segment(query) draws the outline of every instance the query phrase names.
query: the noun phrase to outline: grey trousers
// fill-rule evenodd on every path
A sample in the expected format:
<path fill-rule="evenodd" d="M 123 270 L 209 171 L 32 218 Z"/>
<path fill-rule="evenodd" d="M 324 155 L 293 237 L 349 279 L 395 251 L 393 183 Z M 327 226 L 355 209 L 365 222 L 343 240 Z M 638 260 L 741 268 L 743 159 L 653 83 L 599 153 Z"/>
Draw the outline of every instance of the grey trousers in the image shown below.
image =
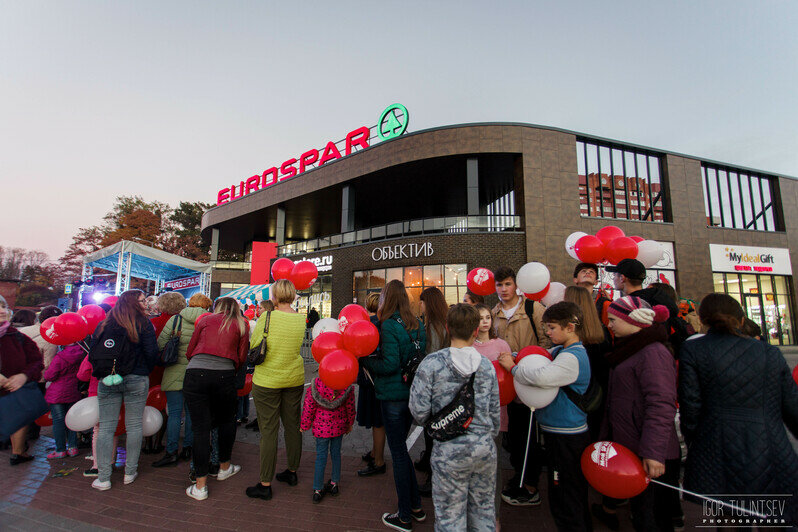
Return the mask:
<path fill-rule="evenodd" d="M 125 408 L 126 456 L 125 474 L 130 475 L 136 473 L 142 445 L 143 433 L 143 414 L 147 397 L 149 380 L 148 376 L 134 375 L 123 376 L 123 382 L 113 386 L 106 386 L 100 379 L 97 392 L 99 407 L 99 430 L 96 448 L 97 452 L 98 479 L 104 482 L 110 480 L 112 469 L 112 462 L 114 454 L 113 443 L 121 406 L 124 401 Z"/>

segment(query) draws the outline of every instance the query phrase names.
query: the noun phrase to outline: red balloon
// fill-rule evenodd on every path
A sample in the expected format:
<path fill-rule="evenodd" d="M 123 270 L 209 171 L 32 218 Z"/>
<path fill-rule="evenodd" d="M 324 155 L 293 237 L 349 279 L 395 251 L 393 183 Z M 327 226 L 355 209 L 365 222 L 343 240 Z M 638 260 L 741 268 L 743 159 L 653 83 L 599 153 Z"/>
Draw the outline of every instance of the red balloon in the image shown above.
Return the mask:
<path fill-rule="evenodd" d="M 103 299 L 102 303 L 106 304 L 112 307 L 113 308 L 117 302 L 119 298 L 118 296 L 109 296 L 104 299 Z"/>
<path fill-rule="evenodd" d="M 80 315 L 87 321 L 89 334 L 93 334 L 97 327 L 106 317 L 106 312 L 98 305 L 91 304 L 82 307 L 76 312 Z"/>
<path fill-rule="evenodd" d="M 272 265 L 271 271 L 273 280 L 275 281 L 285 279 L 289 279 L 293 268 L 295 264 L 290 259 L 284 258 L 280 258 L 275 261 Z"/>
<path fill-rule="evenodd" d="M 253 375 L 248 373 L 245 377 L 245 383 L 244 387 L 238 390 L 237 393 L 238 397 L 244 397 L 250 393 L 252 389 L 252 381 Z"/>
<path fill-rule="evenodd" d="M 348 325 L 357 321 L 369 321 L 369 316 L 366 310 L 361 306 L 354 304 L 349 304 L 344 307 L 339 314 L 339 329 L 341 333 L 344 333 Z"/>
<path fill-rule="evenodd" d="M 631 236 L 628 238 L 630 238 L 636 242 L 637 243 L 641 242 L 641 241 L 645 240 L 645 239 L 639 236 Z"/>
<path fill-rule="evenodd" d="M 545 357 L 549 359 L 549 360 L 553 360 L 552 356 L 546 349 L 539 346 L 532 345 L 525 347 L 519 351 L 516 357 L 515 362 L 517 364 L 525 357 L 531 355 L 540 355 Z"/>
<path fill-rule="evenodd" d="M 625 233 L 617 226 L 606 226 L 598 231 L 595 236 L 600 239 L 605 245 L 617 238 L 625 237 Z"/>
<path fill-rule="evenodd" d="M 253 309 L 249 309 L 244 312 L 245 317 L 249 319 L 250 320 L 254 319 L 255 315 L 255 311 Z"/>
<path fill-rule="evenodd" d="M 307 289 L 315 283 L 318 276 L 318 271 L 316 265 L 309 261 L 300 261 L 293 266 L 289 279 L 299 291 Z"/>
<path fill-rule="evenodd" d="M 620 237 L 605 245 L 605 255 L 607 260 L 614 265 L 618 264 L 621 260 L 628 259 L 636 259 L 638 252 L 638 247 L 636 242 L 630 238 L 626 237 Z"/>
<path fill-rule="evenodd" d="M 322 359 L 329 353 L 338 350 L 344 349 L 343 335 L 337 332 L 327 331 L 319 334 L 313 341 L 311 348 L 312 354 L 317 363 L 321 363 Z"/>
<path fill-rule="evenodd" d="M 792 376 L 797 386 L 798 384 L 798 366 L 796 366 L 793 371 L 792 374 Z"/>
<path fill-rule="evenodd" d="M 358 362 L 353 354 L 345 350 L 337 350 L 328 354 L 323 358 L 319 368 L 319 375 L 323 382 L 333 390 L 345 390 L 357 379 L 358 369 Z"/>
<path fill-rule="evenodd" d="M 151 406 L 155 408 L 160 411 L 165 410 L 167 402 L 165 394 L 161 389 L 161 385 L 157 385 L 149 388 L 148 395 L 146 401 L 146 406 Z"/>
<path fill-rule="evenodd" d="M 115 431 L 115 435 L 118 436 L 126 432 L 125 419 L 125 409 L 124 404 L 122 404 L 119 417 L 118 423 Z"/>
<path fill-rule="evenodd" d="M 52 344 L 58 345 L 62 345 L 62 344 L 55 330 L 54 326 L 57 316 L 52 316 L 41 323 L 40 328 L 40 333 L 43 338 L 48 342 Z"/>
<path fill-rule="evenodd" d="M 498 381 L 499 391 L 500 405 L 503 406 L 507 405 L 515 399 L 516 395 L 512 374 L 500 365 L 498 361 L 493 361 L 492 363 L 495 369 Z"/>
<path fill-rule="evenodd" d="M 531 294 L 524 293 L 526 298 L 535 301 L 539 301 L 546 296 L 550 289 L 551 283 L 548 283 L 544 289 L 539 292 Z"/>
<path fill-rule="evenodd" d="M 369 321 L 356 321 L 348 325 L 343 334 L 343 338 L 344 348 L 358 357 L 366 356 L 374 352 L 379 345 L 380 339 L 379 332 L 374 324 Z"/>
<path fill-rule="evenodd" d="M 54 328 L 60 342 L 63 342 L 63 345 L 74 343 L 85 338 L 88 334 L 89 325 L 85 318 L 74 312 L 66 312 L 56 317 L 54 324 Z"/>
<path fill-rule="evenodd" d="M 482 296 L 486 296 L 495 292 L 496 290 L 493 272 L 486 268 L 474 268 L 467 274 L 467 286 L 469 290 L 475 294 Z"/>
<path fill-rule="evenodd" d="M 598 237 L 591 235 L 587 235 L 578 239 L 574 245 L 574 251 L 580 261 L 590 263 L 598 263 L 603 261 L 604 257 L 604 244 Z"/>
<path fill-rule="evenodd" d="M 600 493 L 609 497 L 620 499 L 627 499 L 637 496 L 645 490 L 649 483 L 649 479 L 644 470 L 640 458 L 627 448 L 614 442 L 602 441 L 589 445 L 583 452 L 581 458 L 581 465 L 584 476 L 591 486 Z"/>
<path fill-rule="evenodd" d="M 47 412 L 34 421 L 38 426 L 43 427 L 52 426 L 53 422 L 51 412 Z"/>

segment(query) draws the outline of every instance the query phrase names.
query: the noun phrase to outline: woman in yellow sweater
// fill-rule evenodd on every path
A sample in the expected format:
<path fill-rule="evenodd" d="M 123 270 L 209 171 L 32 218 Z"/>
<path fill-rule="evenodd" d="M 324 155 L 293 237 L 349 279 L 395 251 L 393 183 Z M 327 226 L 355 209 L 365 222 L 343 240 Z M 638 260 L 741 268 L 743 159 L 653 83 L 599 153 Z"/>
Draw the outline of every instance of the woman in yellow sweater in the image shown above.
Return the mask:
<path fill-rule="evenodd" d="M 263 314 L 258 320 L 251 339 L 250 349 L 258 347 L 263 340 L 267 319 L 270 325 L 266 334 L 267 348 L 264 362 L 254 368 L 252 392 L 261 436 L 260 443 L 260 482 L 246 489 L 246 496 L 268 500 L 272 497 L 271 480 L 275 476 L 278 432 L 280 420 L 283 425 L 288 467 L 285 471 L 276 475 L 277 480 L 295 486 L 298 482 L 296 472 L 300 463 L 302 444 L 300 429 L 301 410 L 304 387 L 304 366 L 300 351 L 306 328 L 305 317 L 297 313 L 291 306 L 296 297 L 296 289 L 289 280 L 279 280 L 270 287 L 270 297 L 275 306 L 274 311 Z"/>

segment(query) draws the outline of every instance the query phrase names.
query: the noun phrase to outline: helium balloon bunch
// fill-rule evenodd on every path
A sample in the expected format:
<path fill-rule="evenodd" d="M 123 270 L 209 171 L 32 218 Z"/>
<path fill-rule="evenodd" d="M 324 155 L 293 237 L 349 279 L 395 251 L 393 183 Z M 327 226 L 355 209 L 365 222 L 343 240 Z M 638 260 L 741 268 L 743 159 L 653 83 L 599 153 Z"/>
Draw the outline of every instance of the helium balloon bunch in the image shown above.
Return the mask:
<path fill-rule="evenodd" d="M 618 226 L 606 226 L 593 235 L 582 232 L 574 232 L 567 237 L 565 243 L 566 252 L 573 258 L 580 261 L 594 264 L 607 263 L 614 265 L 625 259 L 635 259 L 639 261 L 647 268 L 651 268 L 662 259 L 664 251 L 662 244 L 653 240 L 647 240 L 637 236 L 627 236 Z"/>
<path fill-rule="evenodd" d="M 286 279 L 292 282 L 298 291 L 306 290 L 316 282 L 318 275 L 318 271 L 316 266 L 313 262 L 307 261 L 302 261 L 295 263 L 289 259 L 285 258 L 279 258 L 272 264 L 271 273 L 274 281 Z"/>
<path fill-rule="evenodd" d="M 312 330 L 313 341 L 311 351 L 315 360 L 319 363 L 319 376 L 326 385 L 335 390 L 345 390 L 357 379 L 358 367 L 357 358 L 369 355 L 377 349 L 380 339 L 378 330 L 370 320 L 365 308 L 352 303 L 342 309 L 338 318 L 325 318 L 316 323 Z"/>

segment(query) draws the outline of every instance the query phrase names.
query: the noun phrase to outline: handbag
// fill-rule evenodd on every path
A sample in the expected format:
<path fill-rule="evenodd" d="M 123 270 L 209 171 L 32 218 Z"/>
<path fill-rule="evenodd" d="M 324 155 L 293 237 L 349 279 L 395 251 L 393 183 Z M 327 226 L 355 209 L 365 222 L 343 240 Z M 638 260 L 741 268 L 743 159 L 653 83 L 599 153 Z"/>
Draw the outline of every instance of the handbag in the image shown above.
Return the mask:
<path fill-rule="evenodd" d="M 263 335 L 261 343 L 256 347 L 249 350 L 247 357 L 247 364 L 251 366 L 256 366 L 262 364 L 265 360 L 267 348 L 267 335 L 269 330 L 271 311 L 268 311 L 266 317 L 266 321 Z"/>
<path fill-rule="evenodd" d="M 179 355 L 179 344 L 182 326 L 182 317 L 178 314 L 173 322 L 170 337 L 161 352 L 161 361 L 163 366 L 170 366 L 177 363 Z"/>
<path fill-rule="evenodd" d="M 36 382 L 28 382 L 17 390 L 0 398 L 0 441 L 6 440 L 19 429 L 31 423 L 46 413 L 50 408 Z"/>
<path fill-rule="evenodd" d="M 475 371 L 466 383 L 461 386 L 450 403 L 445 406 L 425 423 L 425 432 L 434 440 L 444 442 L 465 434 L 472 421 L 475 407 L 474 390 L 473 386 L 476 373 Z"/>

